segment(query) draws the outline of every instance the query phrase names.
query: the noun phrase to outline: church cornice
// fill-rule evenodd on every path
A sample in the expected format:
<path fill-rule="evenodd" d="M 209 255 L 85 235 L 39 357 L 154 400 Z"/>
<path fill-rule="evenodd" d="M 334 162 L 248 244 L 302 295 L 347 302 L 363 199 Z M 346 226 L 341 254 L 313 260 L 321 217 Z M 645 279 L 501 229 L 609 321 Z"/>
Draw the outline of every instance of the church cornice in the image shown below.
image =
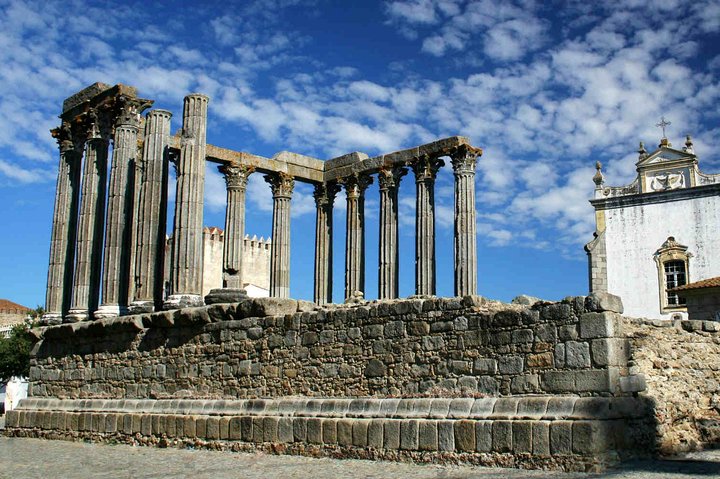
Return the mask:
<path fill-rule="evenodd" d="M 604 198 L 591 199 L 590 202 L 596 210 L 602 210 L 670 202 L 720 195 L 720 183 L 696 186 L 691 188 L 685 188 L 636 194 L 625 196 L 619 196 Z"/>

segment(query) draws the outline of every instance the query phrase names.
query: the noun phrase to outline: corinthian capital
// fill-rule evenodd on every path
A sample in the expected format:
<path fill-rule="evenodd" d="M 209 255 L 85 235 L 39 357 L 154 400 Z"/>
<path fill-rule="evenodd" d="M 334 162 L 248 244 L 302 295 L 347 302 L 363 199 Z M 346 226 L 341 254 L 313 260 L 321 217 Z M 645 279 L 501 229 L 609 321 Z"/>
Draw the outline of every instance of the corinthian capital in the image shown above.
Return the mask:
<path fill-rule="evenodd" d="M 314 191 L 313 195 L 315 199 L 316 207 L 320 208 L 321 207 L 332 205 L 334 201 L 336 194 L 340 191 L 340 187 L 336 182 L 326 183 L 316 184 L 314 187 Z"/>
<path fill-rule="evenodd" d="M 72 126 L 70 122 L 63 120 L 60 126 L 51 130 L 52 137 L 56 139 L 61 152 L 67 152 L 76 149 L 77 138 L 77 134 L 73 135 Z"/>
<path fill-rule="evenodd" d="M 119 95 L 115 102 L 115 127 L 131 127 L 138 128 L 141 120 L 141 113 L 146 109 L 152 105 L 153 101 L 142 99 L 129 97 L 125 95 Z"/>
<path fill-rule="evenodd" d="M 292 194 L 294 186 L 294 180 L 293 176 L 282 172 L 278 172 L 276 173 L 268 174 L 264 176 L 265 181 L 270 184 L 274 199 L 275 198 L 290 198 Z"/>
<path fill-rule="evenodd" d="M 423 155 L 409 162 L 409 166 L 412 168 L 415 175 L 416 182 L 434 181 L 438 171 L 445 163 L 441 158 L 428 155 Z"/>
<path fill-rule="evenodd" d="M 400 182 L 401 178 L 407 174 L 407 169 L 400 165 L 393 166 L 382 166 L 378 172 L 379 191 L 387 191 L 398 187 Z"/>
<path fill-rule="evenodd" d="M 247 165 L 226 164 L 218 167 L 219 172 L 223 174 L 225 179 L 226 185 L 228 189 L 245 189 L 247 185 L 248 177 L 255 169 L 253 166 Z"/>
<path fill-rule="evenodd" d="M 482 156 L 482 149 L 473 147 L 469 145 L 462 145 L 450 153 L 452 167 L 455 174 L 474 174 L 475 170 L 477 157 Z"/>
<path fill-rule="evenodd" d="M 373 181 L 372 177 L 364 173 L 357 173 L 341 179 L 339 181 L 344 187 L 346 191 L 346 195 L 348 199 L 355 199 L 359 198 Z"/>

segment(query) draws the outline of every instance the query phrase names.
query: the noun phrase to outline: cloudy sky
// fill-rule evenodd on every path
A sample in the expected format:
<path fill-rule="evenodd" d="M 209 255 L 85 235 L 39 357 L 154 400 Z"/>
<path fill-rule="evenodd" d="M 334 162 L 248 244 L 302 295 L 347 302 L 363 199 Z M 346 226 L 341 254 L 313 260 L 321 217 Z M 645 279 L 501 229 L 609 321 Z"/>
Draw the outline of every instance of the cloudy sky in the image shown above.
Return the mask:
<path fill-rule="evenodd" d="M 594 223 L 590 199 L 595 161 L 602 160 L 608 185 L 630 183 L 641 139 L 652 151 L 662 134 L 655 125 L 662 116 L 672 122 L 667 135 L 679 147 L 690 132 L 704 172 L 719 173 L 720 113 L 720 1 L 589 1 L 394 0 L 353 2 L 324 0 L 280 0 L 177 2 L 0 1 L 0 241 L 0 296 L 32 307 L 43 304 L 58 153 L 48 130 L 58 125 L 62 99 L 95 82 L 136 85 L 141 96 L 174 113 L 173 132 L 180 127 L 183 95 L 198 91 L 210 96 L 208 143 L 267 156 L 286 149 L 325 160 L 355 150 L 375 155 L 461 134 L 485 151 L 477 167 L 479 294 L 506 301 L 521 293 L 553 299 L 587 292 L 586 256 L 581 246 L 592 238 Z M 297 184 L 293 203 L 291 294 L 298 298 L 312 299 L 314 206 L 309 185 Z M 452 173 L 444 167 L 437 180 L 438 294 L 452 295 Z M 414 183 L 410 174 L 401 186 L 401 295 L 411 295 L 414 289 Z M 268 236 L 271 222 L 271 196 L 259 174 L 250 176 L 247 233 Z M 377 296 L 377 228 L 378 184 L 367 191 L 367 298 Z M 207 168 L 205 225 L 224 225 L 225 187 L 214 167 Z M 335 212 L 336 301 L 341 300 L 345 213 L 340 195 Z"/>

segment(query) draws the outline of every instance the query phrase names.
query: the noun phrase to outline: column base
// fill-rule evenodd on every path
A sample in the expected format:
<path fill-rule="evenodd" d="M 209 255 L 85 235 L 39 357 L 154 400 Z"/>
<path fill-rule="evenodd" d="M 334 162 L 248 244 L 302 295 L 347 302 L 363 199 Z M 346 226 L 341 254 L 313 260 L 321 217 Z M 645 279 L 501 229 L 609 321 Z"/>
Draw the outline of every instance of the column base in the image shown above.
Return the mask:
<path fill-rule="evenodd" d="M 94 312 L 94 319 L 107 319 L 125 315 L 129 312 L 127 307 L 114 304 L 103 304 L 105 305 L 100 305 L 98 310 Z"/>
<path fill-rule="evenodd" d="M 131 302 L 128 308 L 130 314 L 136 314 L 151 313 L 155 311 L 155 305 L 154 301 L 149 301 L 138 300 Z"/>
<path fill-rule="evenodd" d="M 235 303 L 248 298 L 246 290 L 233 288 L 219 288 L 217 289 L 212 289 L 204 299 L 206 305 L 222 303 Z"/>
<path fill-rule="evenodd" d="M 163 304 L 163 310 L 170 310 L 202 306 L 204 305 L 203 298 L 201 295 L 193 294 L 176 294 L 168 296 Z"/>
<path fill-rule="evenodd" d="M 46 312 L 38 321 L 38 325 L 40 326 L 57 325 L 63 323 L 63 318 L 61 312 Z"/>
<path fill-rule="evenodd" d="M 73 323 L 82 321 L 86 321 L 91 319 L 91 315 L 87 309 L 70 309 L 67 315 L 63 319 L 63 323 Z"/>

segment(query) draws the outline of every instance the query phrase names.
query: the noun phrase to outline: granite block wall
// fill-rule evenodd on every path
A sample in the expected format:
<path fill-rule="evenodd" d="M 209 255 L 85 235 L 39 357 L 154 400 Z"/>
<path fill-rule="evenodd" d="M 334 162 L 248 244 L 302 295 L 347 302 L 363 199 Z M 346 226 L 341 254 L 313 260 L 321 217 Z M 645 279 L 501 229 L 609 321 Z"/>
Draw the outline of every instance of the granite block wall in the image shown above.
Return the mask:
<path fill-rule="evenodd" d="M 559 303 L 539 303 L 531 308 L 488 301 L 478 297 L 409 299 L 320 308 L 305 302 L 267 298 L 252 299 L 233 305 L 219 305 L 50 327 L 40 332 L 30 369 L 31 396 L 64 398 L 245 398 L 290 396 L 294 395 L 327 397 L 506 396 L 531 394 L 624 395 L 619 379 L 627 376 L 628 341 L 623 336 L 621 315 L 601 310 L 583 297 L 571 298 Z"/>

